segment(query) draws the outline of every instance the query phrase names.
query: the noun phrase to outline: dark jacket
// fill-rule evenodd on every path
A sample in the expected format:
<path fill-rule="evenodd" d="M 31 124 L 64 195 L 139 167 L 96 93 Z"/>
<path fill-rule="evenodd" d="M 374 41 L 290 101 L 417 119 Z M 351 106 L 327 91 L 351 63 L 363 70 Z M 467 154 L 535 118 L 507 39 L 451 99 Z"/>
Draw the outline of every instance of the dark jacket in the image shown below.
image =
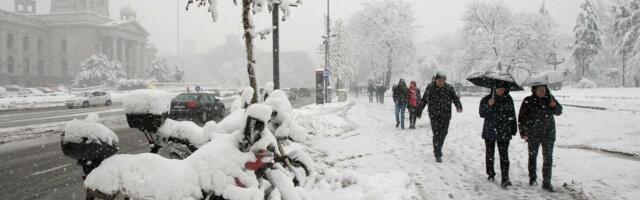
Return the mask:
<path fill-rule="evenodd" d="M 514 105 L 512 97 L 507 93 L 503 96 L 494 96 L 495 104 L 491 106 L 487 102 L 492 98 L 491 94 L 484 97 L 481 101 L 479 107 L 479 111 L 480 117 L 484 118 L 484 122 L 482 136 L 483 140 L 494 141 L 506 141 L 511 140 L 512 136 L 516 134 L 517 130 L 517 123 Z"/>
<path fill-rule="evenodd" d="M 547 95 L 544 97 L 539 97 L 534 94 L 525 98 L 522 103 L 519 113 L 518 122 L 521 136 L 527 136 L 529 141 L 542 142 L 555 142 L 556 128 L 554 116 L 562 115 L 562 107 L 559 101 L 554 109 L 549 106 L 552 99 L 555 99 L 551 94 L 547 86 Z"/>
<path fill-rule="evenodd" d="M 368 92 L 372 94 L 376 89 L 373 84 L 369 84 L 368 87 Z"/>
<path fill-rule="evenodd" d="M 393 88 L 393 99 L 395 103 L 407 104 L 408 102 L 408 94 L 409 92 L 407 87 L 405 87 L 397 86 Z"/>
<path fill-rule="evenodd" d="M 419 112 L 419 116 L 421 116 L 422 110 L 426 107 L 428 107 L 429 117 L 432 118 L 444 119 L 448 120 L 451 119 L 451 111 L 452 113 L 451 104 L 454 103 L 457 109 L 462 109 L 462 105 L 456 93 L 454 88 L 449 84 L 447 84 L 442 88 L 437 87 L 435 81 L 426 87 L 425 91 L 420 104 Z"/>

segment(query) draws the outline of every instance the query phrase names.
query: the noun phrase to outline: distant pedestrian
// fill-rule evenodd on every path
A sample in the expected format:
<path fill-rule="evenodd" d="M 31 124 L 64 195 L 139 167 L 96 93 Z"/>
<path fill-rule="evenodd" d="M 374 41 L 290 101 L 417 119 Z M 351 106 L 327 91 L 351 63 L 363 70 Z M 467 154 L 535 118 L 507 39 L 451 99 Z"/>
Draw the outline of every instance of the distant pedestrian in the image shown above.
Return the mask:
<path fill-rule="evenodd" d="M 417 128 L 415 126 L 418 115 L 418 110 L 419 102 L 421 98 L 420 90 L 419 90 L 415 81 L 411 81 L 410 86 L 408 92 L 408 107 L 410 119 L 410 124 L 409 129 L 413 129 Z"/>
<path fill-rule="evenodd" d="M 373 103 L 373 99 L 375 94 L 375 88 L 373 84 L 371 83 L 370 82 L 368 86 L 367 90 L 368 88 L 369 102 L 372 103 Z"/>
<path fill-rule="evenodd" d="M 434 153 L 436 160 L 438 163 L 442 162 L 442 149 L 446 136 L 448 133 L 449 124 L 451 119 L 451 103 L 455 104 L 458 113 L 464 112 L 463 111 L 462 105 L 452 85 L 446 83 L 446 75 L 438 72 L 433 78 L 431 83 L 426 87 L 424 95 L 422 96 L 421 109 L 424 109 L 427 105 L 429 114 L 430 122 L 433 133 L 433 141 Z"/>
<path fill-rule="evenodd" d="M 490 94 L 486 96 L 480 101 L 479 110 L 480 117 L 484 118 L 482 137 L 485 141 L 486 153 L 486 172 L 488 176 L 488 180 L 493 181 L 496 174 L 494 170 L 494 160 L 496 144 L 497 144 L 500 160 L 500 166 L 502 179 L 501 183 L 502 187 L 512 186 L 509 177 L 509 168 L 510 164 L 509 160 L 508 151 L 510 141 L 517 131 L 517 124 L 513 100 L 504 84 L 499 84 Z"/>
<path fill-rule="evenodd" d="M 400 79 L 398 84 L 393 87 L 392 93 L 393 100 L 395 104 L 395 110 L 396 128 L 401 127 L 401 129 L 405 129 L 405 122 L 404 124 L 405 114 L 408 102 L 408 91 L 409 89 L 407 87 L 404 79 Z"/>
<path fill-rule="evenodd" d="M 377 87 L 379 98 L 379 103 L 384 104 L 384 100 L 386 91 L 387 89 L 383 84 L 379 84 Z"/>
<path fill-rule="evenodd" d="M 539 148 L 542 146 L 543 165 L 542 169 L 543 179 L 542 188 L 553 193 L 554 189 L 551 183 L 552 173 L 552 167 L 554 143 L 556 139 L 556 126 L 554 116 L 558 116 L 562 114 L 563 108 L 559 102 L 552 95 L 547 85 L 532 86 L 532 95 L 525 98 L 522 103 L 519 113 L 519 121 L 520 134 L 523 139 L 528 142 L 528 146 L 529 158 L 528 162 L 529 178 L 529 184 L 532 186 L 537 185 L 536 162 Z"/>

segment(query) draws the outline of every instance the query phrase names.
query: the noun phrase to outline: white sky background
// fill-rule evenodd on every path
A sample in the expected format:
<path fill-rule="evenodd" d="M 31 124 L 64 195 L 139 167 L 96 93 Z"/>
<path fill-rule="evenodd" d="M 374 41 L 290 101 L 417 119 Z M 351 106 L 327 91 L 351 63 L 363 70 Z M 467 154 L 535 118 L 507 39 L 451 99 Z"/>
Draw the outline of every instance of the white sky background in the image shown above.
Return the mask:
<path fill-rule="evenodd" d="M 188 12 L 184 10 L 187 0 L 111 0 L 111 18 L 119 18 L 119 9 L 128 3 L 138 11 L 138 18 L 141 23 L 151 34 L 150 41 L 156 45 L 161 55 L 176 54 L 176 6 L 180 7 L 181 28 L 181 41 L 195 40 L 195 52 L 201 53 L 208 52 L 209 48 L 223 44 L 227 34 L 242 34 L 240 19 L 241 7 L 233 4 L 232 0 L 219 0 L 219 20 L 214 23 L 205 8 L 194 8 Z M 307 51 L 314 59 L 318 59 L 317 52 L 317 46 L 322 42 L 321 37 L 325 32 L 323 18 L 326 13 L 326 0 L 304 0 L 304 5 L 297 8 L 292 8 L 291 18 L 285 22 L 281 23 L 281 41 L 280 45 L 282 51 Z M 461 16 L 470 0 L 412 0 L 415 5 L 417 23 L 420 27 L 418 35 L 420 41 L 449 33 L 453 33 L 462 26 Z M 559 25 L 559 33 L 571 33 L 579 10 L 579 5 L 585 0 L 547 0 L 546 5 L 551 15 Z M 362 0 L 331 0 L 331 19 L 346 19 L 360 9 Z M 543 0 L 501 0 L 516 12 L 537 12 Z M 258 14 L 255 18 L 257 29 L 265 28 L 271 24 L 271 17 L 269 13 L 265 12 Z M 48 12 L 50 0 L 38 0 L 38 13 Z M 271 42 L 270 37 L 268 40 L 258 41 L 255 47 L 265 50 L 271 50 Z M 0 0 L 4 2 L 13 0 Z M 492 0 L 479 0 L 483 1 L 494 1 Z"/>

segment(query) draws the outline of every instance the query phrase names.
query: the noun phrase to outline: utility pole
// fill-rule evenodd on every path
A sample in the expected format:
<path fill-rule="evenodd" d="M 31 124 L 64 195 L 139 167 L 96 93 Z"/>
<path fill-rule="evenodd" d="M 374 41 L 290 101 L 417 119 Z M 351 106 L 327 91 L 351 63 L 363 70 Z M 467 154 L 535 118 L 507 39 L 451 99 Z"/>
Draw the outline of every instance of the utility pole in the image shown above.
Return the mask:
<path fill-rule="evenodd" d="M 331 1 L 327 0 L 327 9 L 326 28 L 325 47 L 325 71 L 328 71 L 329 67 L 329 53 L 330 33 L 330 2 Z M 329 84 L 325 77 L 324 84 L 324 95 L 325 99 L 324 102 L 328 102 L 328 91 L 327 89 Z"/>
<path fill-rule="evenodd" d="M 272 13 L 272 24 L 273 28 L 272 32 L 273 36 L 273 77 L 274 89 L 280 89 L 280 80 L 279 59 L 279 5 L 280 4 L 277 3 L 273 4 Z"/>
<path fill-rule="evenodd" d="M 552 53 L 549 53 L 547 58 L 546 60 L 547 64 L 555 65 L 554 66 L 554 71 L 557 71 L 557 65 L 561 64 L 565 62 L 565 61 L 564 57 L 562 60 L 558 60 L 557 55 L 558 54 L 554 52 L 550 52 Z"/>
<path fill-rule="evenodd" d="M 177 33 L 176 42 L 177 46 L 176 63 L 176 68 L 180 67 L 180 24 L 180 15 L 179 17 L 180 11 L 180 0 L 177 0 L 176 11 L 176 16 L 177 22 L 176 27 Z"/>

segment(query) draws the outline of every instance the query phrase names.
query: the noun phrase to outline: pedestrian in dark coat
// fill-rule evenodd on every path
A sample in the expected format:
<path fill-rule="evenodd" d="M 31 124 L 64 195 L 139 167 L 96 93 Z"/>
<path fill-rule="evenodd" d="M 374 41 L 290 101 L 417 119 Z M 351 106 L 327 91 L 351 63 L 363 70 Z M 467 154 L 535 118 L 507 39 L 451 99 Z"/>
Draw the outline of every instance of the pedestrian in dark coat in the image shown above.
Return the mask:
<path fill-rule="evenodd" d="M 368 90 L 369 100 L 370 103 L 373 103 L 374 94 L 375 92 L 375 88 L 373 84 L 371 83 L 369 83 L 367 90 Z"/>
<path fill-rule="evenodd" d="M 383 84 L 381 84 L 377 86 L 378 93 L 379 97 L 379 103 L 384 104 L 384 99 L 385 93 L 387 89 Z"/>
<path fill-rule="evenodd" d="M 446 83 L 446 75 L 438 73 L 433 77 L 433 82 L 426 87 L 424 95 L 423 94 L 420 106 L 422 111 L 426 106 L 428 109 L 431 126 L 433 133 L 433 140 L 434 154 L 437 162 L 442 162 L 442 149 L 448 130 L 449 124 L 451 117 L 451 104 L 456 104 L 457 112 L 461 113 L 463 110 L 462 105 L 452 85 Z"/>
<path fill-rule="evenodd" d="M 513 100 L 508 91 L 503 84 L 498 84 L 493 92 L 485 97 L 480 101 L 479 111 L 480 117 L 484 118 L 482 137 L 485 141 L 486 153 L 486 170 L 489 180 L 493 181 L 496 174 L 494 170 L 494 160 L 496 144 L 497 144 L 500 158 L 500 165 L 502 180 L 501 184 L 504 188 L 512 185 L 509 178 L 509 164 L 508 149 L 511 138 L 517 131 L 517 124 Z"/>
<path fill-rule="evenodd" d="M 395 104 L 395 109 L 396 127 L 397 129 L 399 126 L 403 129 L 405 129 L 404 123 L 405 115 L 406 110 L 408 102 L 408 90 L 409 90 L 404 79 L 400 79 L 398 84 L 397 85 L 393 87 L 392 94 L 393 99 Z"/>
<path fill-rule="evenodd" d="M 421 98 L 420 95 L 420 91 L 417 86 L 415 81 L 411 81 L 410 86 L 408 92 L 408 107 L 410 115 L 410 125 L 409 129 L 416 129 L 415 125 L 418 115 L 417 117 L 419 103 Z"/>
<path fill-rule="evenodd" d="M 520 134 L 523 139 L 528 142 L 529 159 L 528 166 L 530 181 L 530 185 L 537 185 L 536 162 L 539 148 L 542 146 L 543 164 L 542 170 L 543 176 L 543 181 L 542 188 L 551 192 L 555 191 L 551 185 L 552 169 L 552 158 L 556 132 L 555 116 L 561 115 L 563 109 L 561 105 L 551 94 L 549 88 L 545 85 L 532 86 L 532 95 L 525 98 L 521 105 L 519 113 L 519 121 Z"/>

